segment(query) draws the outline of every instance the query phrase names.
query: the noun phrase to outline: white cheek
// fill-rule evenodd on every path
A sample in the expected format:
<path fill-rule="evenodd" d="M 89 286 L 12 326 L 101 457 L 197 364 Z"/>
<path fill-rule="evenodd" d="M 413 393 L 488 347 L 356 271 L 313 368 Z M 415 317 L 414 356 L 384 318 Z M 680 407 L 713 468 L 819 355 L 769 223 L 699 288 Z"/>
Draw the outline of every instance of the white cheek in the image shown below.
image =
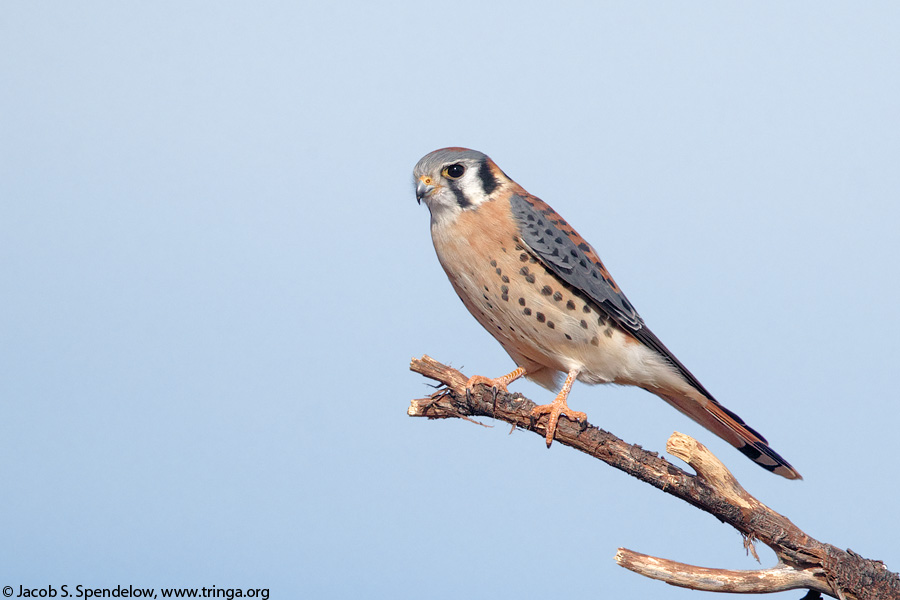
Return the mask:
<path fill-rule="evenodd" d="M 464 195 L 472 204 L 476 206 L 484 202 L 487 198 L 480 180 L 477 177 L 472 176 L 464 178 L 460 183 L 460 188 Z"/>
<path fill-rule="evenodd" d="M 448 186 L 447 182 L 442 182 L 441 187 L 425 200 L 430 210 L 432 227 L 437 227 L 454 222 L 464 209 L 460 205 L 456 194 Z M 456 183 L 465 198 L 470 204 L 467 209 L 475 208 L 489 199 L 485 193 L 480 180 L 471 168 L 469 173 Z"/>

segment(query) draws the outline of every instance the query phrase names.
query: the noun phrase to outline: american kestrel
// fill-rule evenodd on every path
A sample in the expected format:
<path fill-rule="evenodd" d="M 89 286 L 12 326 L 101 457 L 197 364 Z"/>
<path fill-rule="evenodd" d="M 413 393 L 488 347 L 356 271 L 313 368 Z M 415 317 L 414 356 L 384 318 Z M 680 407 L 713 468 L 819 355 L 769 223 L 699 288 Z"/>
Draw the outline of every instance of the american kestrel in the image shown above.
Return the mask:
<path fill-rule="evenodd" d="M 591 246 L 570 225 L 548 205 L 513 181 L 484 153 L 463 148 L 445 148 L 424 156 L 413 169 L 417 200 L 426 202 L 431 214 L 431 233 L 437 256 L 452 285 L 468 310 L 501 344 L 519 368 L 500 378 L 471 377 L 468 387 L 481 383 L 506 391 L 506 385 L 523 376 L 559 393 L 552 403 L 534 408 L 535 418 L 547 413 L 546 444 L 551 445 L 560 415 L 581 422 L 587 415 L 567 408 L 567 397 L 576 379 L 589 384 L 611 383 L 636 386 L 655 394 L 732 445 L 763 468 L 789 479 L 801 479 L 799 473 L 769 446 L 765 438 L 720 404 L 646 326 L 642 319 L 619 288 Z"/>

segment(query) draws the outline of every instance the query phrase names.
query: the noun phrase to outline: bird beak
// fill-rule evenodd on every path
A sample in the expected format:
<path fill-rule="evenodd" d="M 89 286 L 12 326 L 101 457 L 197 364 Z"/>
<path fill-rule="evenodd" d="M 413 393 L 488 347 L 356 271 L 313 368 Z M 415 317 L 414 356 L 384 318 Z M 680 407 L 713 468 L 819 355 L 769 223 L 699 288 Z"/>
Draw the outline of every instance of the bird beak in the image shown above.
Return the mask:
<path fill-rule="evenodd" d="M 429 183 L 426 183 L 426 178 L 423 176 L 417 183 L 416 190 L 416 194 L 417 202 L 421 205 L 422 200 L 432 192 L 435 188 L 435 186 Z"/>

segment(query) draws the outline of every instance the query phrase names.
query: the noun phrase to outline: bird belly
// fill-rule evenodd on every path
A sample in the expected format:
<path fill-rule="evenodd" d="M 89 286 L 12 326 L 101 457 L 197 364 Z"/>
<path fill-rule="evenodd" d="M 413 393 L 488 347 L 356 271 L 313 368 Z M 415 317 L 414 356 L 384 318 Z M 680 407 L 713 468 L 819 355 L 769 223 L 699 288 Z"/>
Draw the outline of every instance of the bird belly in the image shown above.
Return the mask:
<path fill-rule="evenodd" d="M 558 387 L 559 375 L 577 368 L 580 381 L 592 384 L 605 383 L 637 384 L 671 371 L 658 354 L 647 348 L 616 324 L 581 292 L 568 286 L 527 251 L 514 234 L 502 235 L 498 231 L 487 240 L 445 235 L 433 230 L 438 257 L 455 290 L 471 313 L 500 343 L 517 364 L 525 368 L 528 375 L 538 383 L 552 389 Z"/>

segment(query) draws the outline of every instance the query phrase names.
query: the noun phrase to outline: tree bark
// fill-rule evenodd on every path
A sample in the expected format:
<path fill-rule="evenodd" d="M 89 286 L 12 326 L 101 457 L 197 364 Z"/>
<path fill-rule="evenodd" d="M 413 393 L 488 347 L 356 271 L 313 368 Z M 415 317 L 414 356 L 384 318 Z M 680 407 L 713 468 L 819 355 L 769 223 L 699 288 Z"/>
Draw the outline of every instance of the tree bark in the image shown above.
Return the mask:
<path fill-rule="evenodd" d="M 807 589 L 841 599 L 864 600 L 900 599 L 900 576 L 888 570 L 882 562 L 866 559 L 853 552 L 817 541 L 803 532 L 787 518 L 772 510 L 747 492 L 717 458 L 696 440 L 677 432 L 668 440 L 667 451 L 696 469 L 696 475 L 692 475 L 654 453 L 630 444 L 599 428 L 560 419 L 554 440 L 590 455 L 710 514 L 741 532 L 749 549 L 757 539 L 772 548 L 780 562 L 771 569 L 743 571 L 704 568 L 653 557 L 620 548 L 615 558 L 618 564 L 635 572 L 674 585 L 698 590 L 745 593 L 766 593 L 796 589 Z M 425 356 L 411 361 L 410 369 L 441 383 L 442 387 L 429 397 L 412 401 L 408 414 L 416 417 L 469 419 L 474 416 L 490 417 L 545 436 L 546 416 L 536 420 L 530 415 L 535 404 L 519 394 L 509 394 L 479 384 L 467 390 L 468 378 L 456 370 Z"/>

